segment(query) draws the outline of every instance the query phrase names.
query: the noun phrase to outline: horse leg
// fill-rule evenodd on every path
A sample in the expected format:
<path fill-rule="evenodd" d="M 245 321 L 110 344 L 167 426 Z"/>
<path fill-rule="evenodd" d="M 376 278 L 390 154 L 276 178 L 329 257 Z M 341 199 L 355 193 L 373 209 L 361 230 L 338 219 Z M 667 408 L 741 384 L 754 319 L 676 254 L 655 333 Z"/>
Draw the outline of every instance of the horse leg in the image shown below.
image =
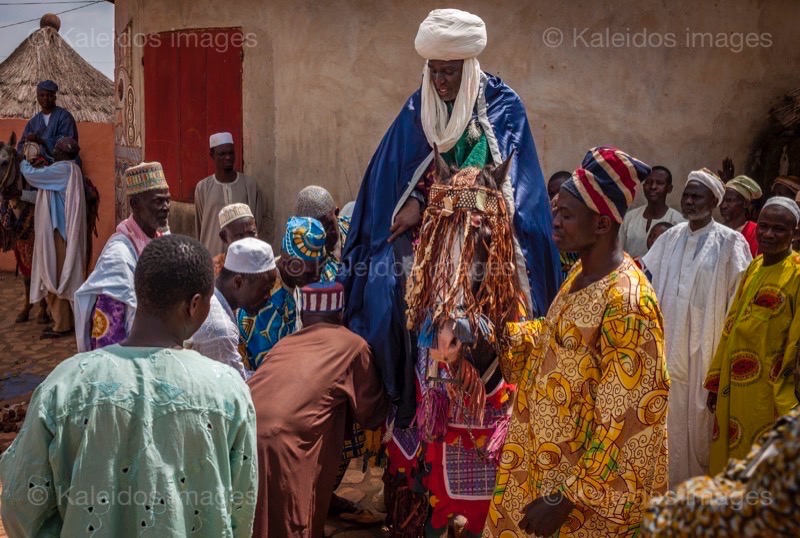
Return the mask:
<path fill-rule="evenodd" d="M 28 321 L 32 307 L 33 306 L 30 302 L 30 291 L 31 281 L 30 277 L 23 277 L 23 281 L 25 289 L 25 294 L 23 298 L 23 305 L 22 309 L 19 313 L 15 321 L 17 323 L 23 323 Z"/>
<path fill-rule="evenodd" d="M 42 299 L 39 303 L 39 313 L 37 317 L 37 324 L 41 325 L 45 325 L 50 323 L 51 319 L 48 313 L 48 309 L 46 300 Z"/>

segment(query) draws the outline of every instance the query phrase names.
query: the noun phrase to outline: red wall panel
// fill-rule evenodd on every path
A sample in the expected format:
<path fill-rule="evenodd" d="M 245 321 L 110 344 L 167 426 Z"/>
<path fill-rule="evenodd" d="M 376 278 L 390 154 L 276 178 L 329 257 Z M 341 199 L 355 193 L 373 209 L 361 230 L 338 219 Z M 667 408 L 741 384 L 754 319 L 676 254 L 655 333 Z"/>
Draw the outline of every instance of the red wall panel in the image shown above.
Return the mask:
<path fill-rule="evenodd" d="M 145 100 L 145 158 L 150 161 L 155 160 L 162 162 L 174 200 L 193 203 L 194 188 L 199 181 L 215 170 L 208 153 L 208 137 L 215 132 L 227 131 L 232 133 L 237 151 L 235 169 L 242 170 L 242 38 L 241 29 L 207 29 L 160 33 L 147 40 L 144 56 Z"/>

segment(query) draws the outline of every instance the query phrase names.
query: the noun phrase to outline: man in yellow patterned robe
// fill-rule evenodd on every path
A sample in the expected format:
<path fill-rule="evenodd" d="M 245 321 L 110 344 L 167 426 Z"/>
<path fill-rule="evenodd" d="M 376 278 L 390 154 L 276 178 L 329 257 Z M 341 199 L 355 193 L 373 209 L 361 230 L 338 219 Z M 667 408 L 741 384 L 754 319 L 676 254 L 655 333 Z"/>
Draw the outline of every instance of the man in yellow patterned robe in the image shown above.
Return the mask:
<path fill-rule="evenodd" d="M 617 237 L 620 223 L 638 185 L 648 174 L 651 168 L 618 150 L 603 147 L 590 150 L 580 167 L 561 188 L 554 220 L 554 240 L 560 250 L 579 252 L 581 259 L 569 276 L 544 319 L 508 324 L 509 347 L 500 362 L 508 382 L 519 384 L 498 474 L 497 483 L 483 535 L 509 537 L 526 535 L 571 537 L 636 536 L 645 504 L 653 494 L 666 490 L 667 473 L 666 416 L 669 386 L 664 353 L 662 319 L 654 291 L 632 259 L 624 253 Z"/>

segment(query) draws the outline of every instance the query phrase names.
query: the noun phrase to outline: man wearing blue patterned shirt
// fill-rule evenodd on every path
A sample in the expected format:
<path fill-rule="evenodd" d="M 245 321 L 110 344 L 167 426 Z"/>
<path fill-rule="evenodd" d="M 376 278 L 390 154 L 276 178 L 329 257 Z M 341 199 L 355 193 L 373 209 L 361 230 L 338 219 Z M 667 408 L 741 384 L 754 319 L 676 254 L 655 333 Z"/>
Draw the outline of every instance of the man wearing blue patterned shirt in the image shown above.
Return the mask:
<path fill-rule="evenodd" d="M 255 371 L 261 364 L 265 356 L 280 339 L 299 329 L 298 308 L 298 299 L 299 289 L 308 284 L 318 281 L 325 259 L 326 234 L 322 224 L 315 219 L 307 217 L 291 217 L 288 222 L 282 245 L 282 255 L 276 261 L 278 276 L 272 289 L 270 299 L 256 316 L 252 316 L 240 310 L 238 314 L 238 323 L 243 345 L 242 353 L 250 370 Z"/>

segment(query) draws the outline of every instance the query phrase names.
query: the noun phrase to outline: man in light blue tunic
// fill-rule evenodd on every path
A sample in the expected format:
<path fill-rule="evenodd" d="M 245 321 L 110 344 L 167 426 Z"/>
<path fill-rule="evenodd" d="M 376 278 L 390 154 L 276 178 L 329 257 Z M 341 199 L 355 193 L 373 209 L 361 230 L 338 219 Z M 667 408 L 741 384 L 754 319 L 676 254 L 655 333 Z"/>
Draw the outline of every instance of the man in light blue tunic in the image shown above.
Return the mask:
<path fill-rule="evenodd" d="M 121 343 L 72 357 L 59 365 L 34 392 L 23 427 L 12 446 L 0 458 L 3 524 L 9 536 L 149 536 L 251 537 L 257 487 L 254 407 L 247 387 L 235 369 L 180 347 L 201 325 L 209 312 L 214 285 L 211 257 L 199 241 L 183 236 L 168 235 L 153 240 L 144 249 L 136 266 L 134 278 L 138 304 L 130 335 Z"/>

